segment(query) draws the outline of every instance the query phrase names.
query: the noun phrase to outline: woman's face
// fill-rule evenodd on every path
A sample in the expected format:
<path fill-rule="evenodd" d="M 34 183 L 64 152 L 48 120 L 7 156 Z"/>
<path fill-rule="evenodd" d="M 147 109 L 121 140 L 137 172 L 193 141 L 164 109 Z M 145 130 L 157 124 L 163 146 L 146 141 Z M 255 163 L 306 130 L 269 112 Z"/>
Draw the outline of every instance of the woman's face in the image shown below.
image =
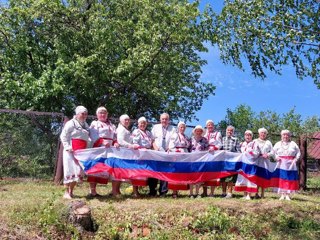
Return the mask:
<path fill-rule="evenodd" d="M 127 118 L 125 119 L 121 122 L 124 127 L 129 128 L 130 124 L 130 118 Z"/>
<path fill-rule="evenodd" d="M 197 137 L 201 137 L 203 132 L 202 129 L 196 129 L 194 132 L 195 136 Z"/>
<path fill-rule="evenodd" d="M 211 122 L 209 122 L 206 126 L 206 127 L 208 131 L 208 132 L 212 133 L 214 130 L 214 124 Z"/>
<path fill-rule="evenodd" d="M 85 121 L 87 119 L 88 113 L 86 112 L 82 112 L 80 113 L 79 113 L 76 115 L 78 120 L 81 121 Z"/>
<path fill-rule="evenodd" d="M 263 131 L 259 133 L 259 138 L 262 140 L 266 140 L 267 136 L 267 132 Z"/>
<path fill-rule="evenodd" d="M 290 134 L 288 133 L 283 133 L 281 136 L 282 141 L 285 142 L 289 142 L 290 140 Z"/>
<path fill-rule="evenodd" d="M 251 142 L 252 140 L 252 135 L 249 133 L 245 133 L 245 137 L 244 135 L 245 139 L 246 142 Z"/>
<path fill-rule="evenodd" d="M 138 123 L 138 127 L 139 129 L 144 131 L 145 130 L 147 126 L 147 122 L 145 121 L 141 121 Z"/>
<path fill-rule="evenodd" d="M 97 114 L 97 119 L 100 121 L 105 122 L 107 120 L 108 116 L 108 112 L 107 112 L 103 110 L 101 112 L 100 110 Z"/>
<path fill-rule="evenodd" d="M 179 133 L 183 133 L 182 134 L 185 132 L 186 126 L 184 124 L 181 124 L 178 129 L 179 129 Z"/>

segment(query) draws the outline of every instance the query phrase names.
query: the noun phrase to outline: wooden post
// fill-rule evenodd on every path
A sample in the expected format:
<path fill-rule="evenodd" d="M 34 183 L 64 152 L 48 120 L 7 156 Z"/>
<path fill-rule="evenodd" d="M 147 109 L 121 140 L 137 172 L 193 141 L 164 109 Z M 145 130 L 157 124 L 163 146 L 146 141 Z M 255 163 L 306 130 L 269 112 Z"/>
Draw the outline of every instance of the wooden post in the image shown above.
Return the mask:
<path fill-rule="evenodd" d="M 305 136 L 300 136 L 299 141 L 299 146 L 301 153 L 299 169 L 299 181 L 300 189 L 306 190 L 307 188 L 307 137 Z"/>
<path fill-rule="evenodd" d="M 62 184 L 63 178 L 63 146 L 59 138 L 58 147 L 58 152 L 55 166 L 54 179 L 54 183 L 58 185 Z M 66 116 L 63 121 L 63 127 L 65 124 L 69 119 Z"/>

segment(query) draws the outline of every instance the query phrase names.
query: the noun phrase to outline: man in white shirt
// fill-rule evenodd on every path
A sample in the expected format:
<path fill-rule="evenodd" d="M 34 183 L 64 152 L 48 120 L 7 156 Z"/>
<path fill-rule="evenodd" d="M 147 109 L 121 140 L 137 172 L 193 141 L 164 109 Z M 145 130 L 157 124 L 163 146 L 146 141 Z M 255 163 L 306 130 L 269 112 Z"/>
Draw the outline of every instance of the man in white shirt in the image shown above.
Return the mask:
<path fill-rule="evenodd" d="M 154 125 L 151 131 L 152 134 L 154 138 L 153 149 L 157 151 L 168 151 L 170 139 L 172 135 L 176 132 L 175 128 L 169 124 L 170 119 L 169 114 L 163 112 L 160 116 L 160 124 L 158 124 Z M 149 195 L 154 196 L 157 194 L 156 189 L 157 184 L 158 180 L 153 178 L 149 178 L 148 180 L 149 190 Z M 165 181 L 160 180 L 160 184 L 159 191 L 160 196 L 165 196 L 165 195 L 168 191 L 168 183 Z"/>

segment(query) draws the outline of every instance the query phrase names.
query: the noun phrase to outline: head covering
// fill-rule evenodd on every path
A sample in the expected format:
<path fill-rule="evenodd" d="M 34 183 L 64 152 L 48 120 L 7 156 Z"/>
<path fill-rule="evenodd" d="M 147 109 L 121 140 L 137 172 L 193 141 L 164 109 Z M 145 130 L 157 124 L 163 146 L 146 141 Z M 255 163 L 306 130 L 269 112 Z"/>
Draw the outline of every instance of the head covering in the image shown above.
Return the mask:
<path fill-rule="evenodd" d="M 77 115 L 81 113 L 88 112 L 87 108 L 86 108 L 83 106 L 77 106 L 75 110 L 75 114 Z"/>
<path fill-rule="evenodd" d="M 141 117 L 138 119 L 138 123 L 142 122 L 144 122 L 142 121 L 147 122 L 146 118 L 145 117 Z"/>
<path fill-rule="evenodd" d="M 266 132 L 268 135 L 268 133 L 267 129 L 263 128 L 259 128 L 258 131 L 259 135 L 261 132 Z"/>
<path fill-rule="evenodd" d="M 193 135 L 197 129 L 201 129 L 202 131 L 202 135 L 204 132 L 204 130 L 201 125 L 197 125 L 193 130 Z"/>
<path fill-rule="evenodd" d="M 180 121 L 177 126 L 179 129 L 180 125 L 185 125 L 186 127 L 186 124 L 184 122 Z"/>
<path fill-rule="evenodd" d="M 287 135 L 291 136 L 291 132 L 288 130 L 286 129 L 281 131 L 281 135 L 285 134 L 289 134 Z"/>
<path fill-rule="evenodd" d="M 102 106 L 100 107 L 98 107 L 96 111 L 96 115 L 97 114 L 100 112 L 105 111 L 103 112 L 108 112 L 106 108 Z"/>
<path fill-rule="evenodd" d="M 206 121 L 206 126 L 210 123 L 214 124 L 213 120 L 210 120 L 210 119 Z"/>
<path fill-rule="evenodd" d="M 121 115 L 119 119 L 121 123 L 125 121 L 123 120 L 130 119 L 130 117 L 126 114 L 122 114 L 124 115 Z"/>
<path fill-rule="evenodd" d="M 249 135 L 253 136 L 253 132 L 251 130 L 247 130 L 246 129 L 245 134 L 251 134 Z"/>

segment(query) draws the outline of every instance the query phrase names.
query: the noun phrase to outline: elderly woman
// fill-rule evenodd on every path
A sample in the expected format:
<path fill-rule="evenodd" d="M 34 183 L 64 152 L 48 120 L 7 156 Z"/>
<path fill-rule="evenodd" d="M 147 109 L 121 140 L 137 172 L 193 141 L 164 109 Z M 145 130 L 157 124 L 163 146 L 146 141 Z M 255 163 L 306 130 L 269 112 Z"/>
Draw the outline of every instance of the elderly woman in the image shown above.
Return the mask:
<path fill-rule="evenodd" d="M 240 144 L 242 154 L 243 153 L 249 154 L 252 158 L 256 158 L 260 156 L 260 150 L 258 146 L 254 141 L 253 143 L 253 135 L 252 131 L 248 130 L 246 130 L 244 134 L 244 137 L 245 141 Z M 253 183 L 246 178 L 244 177 L 240 174 L 238 174 L 237 180 L 235 188 L 235 191 L 244 192 L 244 199 L 249 200 L 251 200 L 252 194 L 252 193 L 257 192 L 257 185 Z"/>
<path fill-rule="evenodd" d="M 140 117 L 138 120 L 138 129 L 135 129 L 132 133 L 132 138 L 133 144 L 137 144 L 139 149 L 151 149 L 153 145 L 154 138 L 150 131 L 147 130 L 147 125 L 148 125 L 147 121 L 145 117 Z M 138 191 L 138 186 L 146 186 L 147 184 L 147 178 L 135 178 L 137 179 L 132 179 L 133 191 L 133 196 L 137 199 L 140 195 Z"/>
<path fill-rule="evenodd" d="M 300 150 L 296 143 L 293 141 L 291 141 L 291 134 L 289 130 L 282 130 L 281 133 L 281 141 L 277 142 L 273 148 L 275 156 L 276 161 L 280 162 L 281 169 L 287 170 L 290 171 L 297 171 L 297 167 L 296 164 L 299 159 L 301 155 Z M 298 185 L 298 180 L 296 180 L 297 182 L 295 185 L 297 188 L 295 189 L 288 189 L 285 184 L 281 186 L 280 187 L 278 191 L 279 194 L 281 194 L 280 200 L 291 200 L 289 195 L 297 190 L 298 190 L 299 183 Z M 286 170 L 283 174 L 287 175 L 289 174 Z M 288 179 L 288 176 L 282 176 L 287 179 Z"/>
<path fill-rule="evenodd" d="M 197 125 L 193 130 L 193 135 L 191 139 L 191 151 L 194 152 L 203 151 L 207 151 L 209 148 L 209 143 L 207 139 L 203 136 L 204 132 L 204 130 L 201 125 Z M 203 184 L 199 183 L 197 184 L 190 184 L 190 198 L 195 198 L 193 197 L 201 198 L 201 196 L 199 193 L 200 186 Z M 193 193 L 193 189 L 195 185 L 195 196 Z"/>
<path fill-rule="evenodd" d="M 66 123 L 61 133 L 60 138 L 64 148 L 63 155 L 64 183 L 66 190 L 63 197 L 66 199 L 71 199 L 73 196 L 73 192 L 74 188 L 78 182 L 82 180 L 82 170 L 77 160 L 73 157 L 73 152 L 80 149 L 84 149 L 88 147 L 90 142 L 89 133 L 89 127 L 86 121 L 88 114 L 87 109 L 83 106 L 78 106 L 75 110 L 75 116 L 70 120 Z"/>
<path fill-rule="evenodd" d="M 177 126 L 177 132 L 171 136 L 169 144 L 169 151 L 172 152 L 178 152 L 185 153 L 189 152 L 190 142 L 189 138 L 185 135 L 186 125 L 184 122 L 179 122 Z M 173 189 L 173 193 L 172 197 L 177 199 L 178 195 L 178 190 L 175 189 L 180 189 L 186 190 L 188 189 L 187 185 L 181 184 L 169 184 L 169 188 Z"/>
<path fill-rule="evenodd" d="M 229 125 L 226 130 L 226 135 L 223 139 L 222 144 L 222 149 L 229 152 L 240 152 L 240 146 L 239 139 L 236 137 L 234 135 L 235 128 L 233 126 Z M 228 199 L 233 197 L 232 193 L 233 189 L 233 185 L 236 183 L 237 175 L 238 174 L 235 174 L 228 177 L 223 178 L 221 179 L 222 191 L 222 197 L 224 197 Z"/>
<path fill-rule="evenodd" d="M 220 150 L 222 147 L 222 136 L 220 132 L 219 131 L 215 131 L 215 128 L 213 120 L 207 120 L 206 123 L 206 132 L 204 135 L 207 139 L 209 143 L 209 149 L 218 150 Z M 207 195 L 207 186 L 210 186 L 210 196 L 213 197 L 214 195 L 215 188 L 220 185 L 220 179 L 214 179 L 216 180 L 212 180 L 205 183 L 204 188 L 204 195 Z"/>
<path fill-rule="evenodd" d="M 117 142 L 116 129 L 114 125 L 109 121 L 108 116 L 108 112 L 106 108 L 104 107 L 99 107 L 96 111 L 97 120 L 95 120 L 91 123 L 90 128 L 90 136 L 93 143 L 93 147 L 99 147 L 103 146 L 108 147 L 112 146 L 119 147 L 119 145 Z M 100 177 L 98 177 L 88 176 L 88 181 L 90 184 L 90 190 L 89 197 L 98 197 L 101 195 L 97 194 L 96 189 L 97 183 L 107 184 L 108 182 L 108 176 Z"/>
<path fill-rule="evenodd" d="M 138 149 L 139 147 L 139 145 L 135 144 L 133 144 L 132 137 L 129 129 L 130 125 L 130 119 L 128 115 L 126 114 L 122 114 L 119 119 L 120 121 L 118 127 L 116 131 L 117 135 L 117 141 L 120 146 L 132 149 Z M 114 196 L 117 196 L 121 194 L 120 190 L 121 180 L 117 179 L 113 179 L 112 186 L 112 192 Z"/>
<path fill-rule="evenodd" d="M 169 144 L 169 150 L 172 152 L 189 152 L 188 150 L 190 146 L 190 141 L 186 135 L 185 136 L 186 124 L 183 122 L 179 122 L 177 127 L 178 129 L 178 130 L 171 138 Z"/>
<path fill-rule="evenodd" d="M 264 158 L 265 160 L 269 160 L 273 155 L 273 148 L 272 143 L 268 140 L 267 139 L 268 132 L 267 129 L 264 128 L 260 128 L 259 130 L 258 128 L 259 138 L 255 139 L 254 141 L 258 146 L 260 150 L 261 153 L 260 157 Z M 264 188 L 258 186 L 258 190 L 259 192 L 259 188 L 261 189 L 261 193 L 260 197 L 258 193 L 257 193 L 255 197 L 255 198 L 259 199 L 260 198 L 264 198 Z M 269 161 L 265 161 L 265 164 L 268 164 Z"/>

